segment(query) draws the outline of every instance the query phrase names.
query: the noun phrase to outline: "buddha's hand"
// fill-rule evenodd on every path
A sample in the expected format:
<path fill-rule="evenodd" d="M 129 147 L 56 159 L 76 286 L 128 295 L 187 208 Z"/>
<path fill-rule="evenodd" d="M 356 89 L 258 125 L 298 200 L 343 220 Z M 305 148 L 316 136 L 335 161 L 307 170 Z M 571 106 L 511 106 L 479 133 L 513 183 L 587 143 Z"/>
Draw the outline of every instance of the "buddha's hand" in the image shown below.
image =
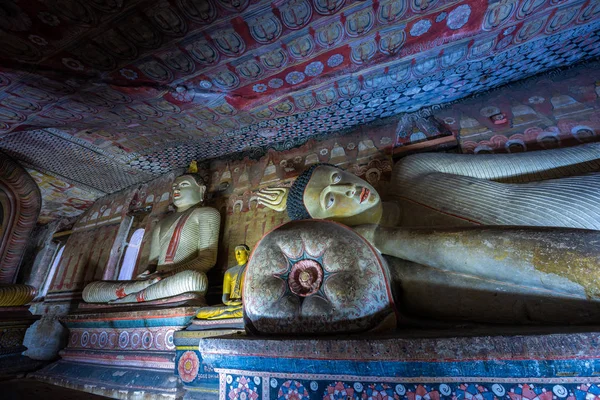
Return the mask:
<path fill-rule="evenodd" d="M 355 226 L 354 225 L 353 230 L 359 234 L 365 239 L 372 245 L 376 247 L 377 247 L 375 243 L 375 233 L 379 225 L 375 224 L 369 224 L 367 225 L 363 225 Z"/>
<path fill-rule="evenodd" d="M 240 300 L 231 300 L 223 303 L 226 305 L 233 306 L 238 306 L 242 305 L 242 301 Z"/>
<path fill-rule="evenodd" d="M 258 198 L 258 203 L 276 211 L 281 212 L 285 211 L 287 203 L 288 188 L 264 188 L 259 190 L 256 194 Z"/>
<path fill-rule="evenodd" d="M 137 276 L 136 279 L 141 280 L 150 280 L 154 283 L 158 282 L 159 281 L 163 278 L 162 274 L 161 274 L 157 272 L 151 273 L 148 269 Z"/>
<path fill-rule="evenodd" d="M 149 275 L 150 277 L 151 273 L 149 269 L 148 269 L 144 271 L 135 277 L 139 280 L 143 280 L 146 279 Z"/>

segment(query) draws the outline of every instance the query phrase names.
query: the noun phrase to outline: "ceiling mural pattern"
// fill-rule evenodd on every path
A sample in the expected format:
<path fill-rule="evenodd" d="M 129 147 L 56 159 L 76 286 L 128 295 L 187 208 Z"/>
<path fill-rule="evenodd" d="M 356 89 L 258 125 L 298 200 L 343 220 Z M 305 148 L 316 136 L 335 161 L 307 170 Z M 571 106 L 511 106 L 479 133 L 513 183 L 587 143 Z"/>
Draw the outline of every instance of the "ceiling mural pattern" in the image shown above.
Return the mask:
<path fill-rule="evenodd" d="M 268 148 L 285 149 L 299 145 L 310 138 L 350 129 L 376 120 L 450 102 L 542 72 L 600 56 L 600 2 L 593 0 L 270 0 L 61 0 L 29 2 L 9 0 L 0 3 L 0 148 L 45 175 L 98 194 L 110 193 L 185 165 L 192 159 L 206 159 L 247 150 Z M 79 196 L 84 203 L 93 196 Z"/>
<path fill-rule="evenodd" d="M 129 168 L 116 160 L 105 152 L 99 153 L 97 148 L 82 141 L 66 140 L 64 134 L 54 129 L 34 130 L 11 134 L 0 141 L 3 151 L 16 158 L 26 165 L 32 165 L 37 166 L 43 159 L 42 169 L 54 172 L 60 176 L 68 177 L 79 184 L 92 188 L 105 194 L 120 190 L 137 183 L 150 180 L 153 176 L 133 168 Z"/>
<path fill-rule="evenodd" d="M 83 189 L 54 176 L 43 173 L 33 169 L 25 168 L 35 181 L 40 189 L 42 200 L 42 205 L 38 222 L 44 224 L 52 221 L 58 216 L 65 218 L 75 217 L 91 207 L 98 198 L 104 195 L 103 192 L 92 190 L 89 188 Z"/>
<path fill-rule="evenodd" d="M 325 133 L 346 130 L 383 118 L 455 101 L 475 93 L 479 93 L 508 83 L 522 77 L 549 70 L 558 66 L 565 66 L 579 60 L 593 58 L 600 54 L 600 24 L 586 27 L 556 35 L 529 46 L 521 46 L 514 52 L 503 53 L 472 64 L 464 64 L 444 70 L 437 68 L 421 78 L 411 80 L 408 71 L 399 79 L 393 82 L 388 73 L 383 72 L 371 81 L 357 81 L 356 91 L 352 97 L 343 97 L 337 102 L 327 107 L 306 111 L 287 117 L 262 122 L 214 139 L 209 145 L 184 142 L 173 144 L 166 149 L 161 147 L 130 162 L 131 166 L 161 174 L 181 165 L 180 158 L 190 159 L 199 154 L 206 157 L 208 153 L 225 154 L 254 147 L 272 146 L 279 150 L 289 149 L 305 142 L 307 137 Z M 481 72 L 482 66 L 487 66 L 490 70 Z M 584 42 L 590 47 L 584 48 L 580 44 Z M 271 135 L 272 142 L 263 136 Z"/>

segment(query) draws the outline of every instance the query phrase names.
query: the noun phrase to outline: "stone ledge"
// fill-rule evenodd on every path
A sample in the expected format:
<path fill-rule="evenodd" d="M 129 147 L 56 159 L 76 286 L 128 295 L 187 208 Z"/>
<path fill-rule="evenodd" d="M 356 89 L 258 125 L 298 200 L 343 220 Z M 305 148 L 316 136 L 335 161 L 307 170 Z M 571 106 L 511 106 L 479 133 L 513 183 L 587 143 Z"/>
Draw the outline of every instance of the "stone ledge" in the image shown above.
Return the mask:
<path fill-rule="evenodd" d="M 157 307 L 141 308 L 137 307 L 132 309 L 112 308 L 82 310 L 78 310 L 66 316 L 60 318 L 61 322 L 65 323 L 69 328 L 100 327 L 124 328 L 157 326 L 172 325 L 179 325 L 183 326 L 188 324 L 190 319 L 196 314 L 198 306 L 181 306 L 179 307 Z"/>
<path fill-rule="evenodd" d="M 180 398 L 183 394 L 177 378 L 173 374 L 172 370 L 156 370 L 134 369 L 117 366 L 90 364 L 60 360 L 28 376 L 31 378 L 56 385 L 114 398 L 128 399 L 133 398 L 156 399 L 171 399 Z"/>
<path fill-rule="evenodd" d="M 194 319 L 190 325 L 187 329 L 189 331 L 214 330 L 217 329 L 231 329 L 244 330 L 245 326 L 243 318 L 231 318 L 229 319 L 207 320 L 202 320 Z"/>
<path fill-rule="evenodd" d="M 417 362 L 422 361 L 455 361 L 513 359 L 552 359 L 573 358 L 583 356 L 600 358 L 600 328 L 589 327 L 587 332 L 577 332 L 540 334 L 529 329 L 504 330 L 504 336 L 500 328 L 496 328 L 497 334 L 490 333 L 476 336 L 459 336 L 447 337 L 443 331 L 437 331 L 438 337 L 428 337 L 436 331 L 422 331 L 420 337 L 418 331 L 381 336 L 371 335 L 353 335 L 334 337 L 245 337 L 223 336 L 199 340 L 199 349 L 204 360 L 212 356 L 227 357 L 269 357 L 310 359 L 314 360 L 387 361 Z"/>

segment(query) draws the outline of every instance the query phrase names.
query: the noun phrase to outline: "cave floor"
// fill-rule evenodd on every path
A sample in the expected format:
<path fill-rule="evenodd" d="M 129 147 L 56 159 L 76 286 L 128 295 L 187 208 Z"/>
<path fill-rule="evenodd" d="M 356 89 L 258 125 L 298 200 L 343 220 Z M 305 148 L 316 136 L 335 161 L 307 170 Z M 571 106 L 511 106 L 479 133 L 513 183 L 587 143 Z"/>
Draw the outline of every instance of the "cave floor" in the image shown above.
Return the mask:
<path fill-rule="evenodd" d="M 0 397 L 4 400 L 27 400 L 31 399 L 40 400 L 83 400 L 106 399 L 106 397 L 62 387 L 30 379 L 23 378 L 21 379 L 13 379 L 5 381 L 0 381 Z"/>

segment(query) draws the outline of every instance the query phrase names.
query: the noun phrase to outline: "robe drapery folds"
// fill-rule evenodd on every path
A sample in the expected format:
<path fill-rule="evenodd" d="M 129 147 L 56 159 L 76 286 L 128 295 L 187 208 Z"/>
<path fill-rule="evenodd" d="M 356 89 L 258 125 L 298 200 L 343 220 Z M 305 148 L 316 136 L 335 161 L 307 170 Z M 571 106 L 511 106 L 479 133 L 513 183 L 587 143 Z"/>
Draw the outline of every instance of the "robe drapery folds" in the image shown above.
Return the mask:
<path fill-rule="evenodd" d="M 482 225 L 503 225 L 565 227 L 600 230 L 600 142 L 577 147 L 517 154 L 493 155 L 422 154 L 405 158 L 394 167 L 391 196 L 395 198 L 412 202 L 447 215 Z"/>

